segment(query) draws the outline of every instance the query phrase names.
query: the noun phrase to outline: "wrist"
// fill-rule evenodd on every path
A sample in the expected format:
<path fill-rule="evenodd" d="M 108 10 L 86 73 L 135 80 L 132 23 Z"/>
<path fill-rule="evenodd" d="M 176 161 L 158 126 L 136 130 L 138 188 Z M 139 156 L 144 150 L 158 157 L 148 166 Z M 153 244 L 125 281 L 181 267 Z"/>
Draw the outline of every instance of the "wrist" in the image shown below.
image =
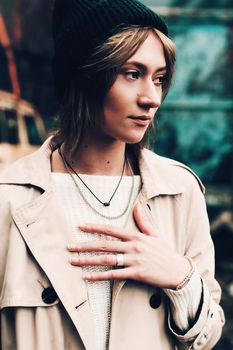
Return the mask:
<path fill-rule="evenodd" d="M 190 263 L 187 257 L 176 254 L 176 259 L 169 263 L 171 270 L 171 265 L 172 267 L 172 271 L 170 270 L 168 275 L 169 281 L 161 287 L 176 290 L 177 286 L 184 280 L 186 276 L 190 273 L 191 267 Z"/>
<path fill-rule="evenodd" d="M 179 283 L 176 285 L 174 289 L 177 290 L 179 290 L 185 287 L 189 282 L 193 275 L 195 271 L 195 266 L 192 260 L 192 259 L 187 256 L 184 256 L 184 257 L 186 261 L 186 267 L 188 262 L 189 267 L 188 271 L 186 268 L 186 273 L 183 278 L 184 279 L 181 279 Z"/>

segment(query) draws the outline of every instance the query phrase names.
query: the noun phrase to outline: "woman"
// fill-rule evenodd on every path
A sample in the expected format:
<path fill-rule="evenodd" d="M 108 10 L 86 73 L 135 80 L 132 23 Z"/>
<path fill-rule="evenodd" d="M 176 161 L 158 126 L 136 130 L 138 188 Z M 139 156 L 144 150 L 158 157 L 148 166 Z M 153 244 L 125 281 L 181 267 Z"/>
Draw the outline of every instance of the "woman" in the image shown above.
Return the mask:
<path fill-rule="evenodd" d="M 53 27 L 55 50 L 53 65 L 56 89 L 60 104 L 59 126 L 54 136 L 48 139 L 38 152 L 15 163 L 1 175 L 1 305 L 2 349 L 78 349 L 102 350 L 107 349 L 211 349 L 220 337 L 224 318 L 219 302 L 221 290 L 214 278 L 214 255 L 203 194 L 203 185 L 194 173 L 184 165 L 158 156 L 144 148 L 149 128 L 156 112 L 167 93 L 171 82 L 175 59 L 174 45 L 168 37 L 166 24 L 159 16 L 136 0 L 57 1 L 54 8 Z"/>

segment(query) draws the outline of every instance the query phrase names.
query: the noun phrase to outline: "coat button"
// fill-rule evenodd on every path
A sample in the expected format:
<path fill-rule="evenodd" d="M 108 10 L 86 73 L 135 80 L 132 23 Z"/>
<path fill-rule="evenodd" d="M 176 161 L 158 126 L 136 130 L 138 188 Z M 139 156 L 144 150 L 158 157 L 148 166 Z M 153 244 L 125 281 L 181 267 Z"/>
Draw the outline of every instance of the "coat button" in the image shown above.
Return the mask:
<path fill-rule="evenodd" d="M 157 309 L 160 305 L 162 300 L 161 299 L 161 294 L 157 292 L 156 292 L 151 296 L 150 301 L 150 305 L 153 309 Z"/>
<path fill-rule="evenodd" d="M 57 294 L 54 289 L 55 288 L 49 287 L 47 288 L 45 288 L 42 293 L 42 298 L 43 302 L 47 304 L 51 304 L 56 301 L 57 297 L 58 298 Z"/>

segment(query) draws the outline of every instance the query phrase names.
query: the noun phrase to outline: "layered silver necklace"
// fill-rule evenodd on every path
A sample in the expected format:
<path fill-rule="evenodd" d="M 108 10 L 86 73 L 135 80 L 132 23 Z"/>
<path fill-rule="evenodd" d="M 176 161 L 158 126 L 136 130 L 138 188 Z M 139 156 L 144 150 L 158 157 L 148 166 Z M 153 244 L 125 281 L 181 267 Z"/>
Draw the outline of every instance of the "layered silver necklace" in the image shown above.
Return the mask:
<path fill-rule="evenodd" d="M 89 187 L 84 181 L 80 175 L 75 171 L 71 165 L 66 159 L 63 153 L 59 147 L 58 151 L 60 156 L 67 171 L 80 194 L 85 203 L 96 213 L 102 217 L 109 219 L 117 219 L 123 216 L 127 211 L 130 205 L 131 200 L 132 198 L 134 186 L 134 177 L 132 169 L 126 157 L 125 158 L 121 175 L 120 176 L 119 180 L 115 189 L 113 193 L 108 201 L 101 201 L 96 195 Z M 128 200 L 124 209 L 120 214 L 113 216 L 107 215 L 102 213 L 93 206 L 86 198 L 81 190 L 76 178 L 82 183 L 98 202 L 102 204 L 105 207 L 109 207 L 119 187 L 123 177 L 126 165 L 127 163 L 128 165 L 130 170 L 132 181 L 130 192 Z"/>

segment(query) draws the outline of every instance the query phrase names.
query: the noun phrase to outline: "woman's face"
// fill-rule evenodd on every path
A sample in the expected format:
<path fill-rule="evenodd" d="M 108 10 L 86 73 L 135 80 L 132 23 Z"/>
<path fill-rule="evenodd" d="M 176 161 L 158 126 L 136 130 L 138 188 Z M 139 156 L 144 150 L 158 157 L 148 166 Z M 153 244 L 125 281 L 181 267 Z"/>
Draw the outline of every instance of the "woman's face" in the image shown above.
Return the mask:
<path fill-rule="evenodd" d="M 104 103 L 104 116 L 102 128 L 102 133 L 112 140 L 130 143 L 137 143 L 141 141 L 149 125 L 152 121 L 157 110 L 160 105 L 162 96 L 162 83 L 166 75 L 166 64 L 163 47 L 161 42 L 155 34 L 151 32 L 148 37 L 133 56 L 122 66 L 113 85 L 107 93 Z"/>

